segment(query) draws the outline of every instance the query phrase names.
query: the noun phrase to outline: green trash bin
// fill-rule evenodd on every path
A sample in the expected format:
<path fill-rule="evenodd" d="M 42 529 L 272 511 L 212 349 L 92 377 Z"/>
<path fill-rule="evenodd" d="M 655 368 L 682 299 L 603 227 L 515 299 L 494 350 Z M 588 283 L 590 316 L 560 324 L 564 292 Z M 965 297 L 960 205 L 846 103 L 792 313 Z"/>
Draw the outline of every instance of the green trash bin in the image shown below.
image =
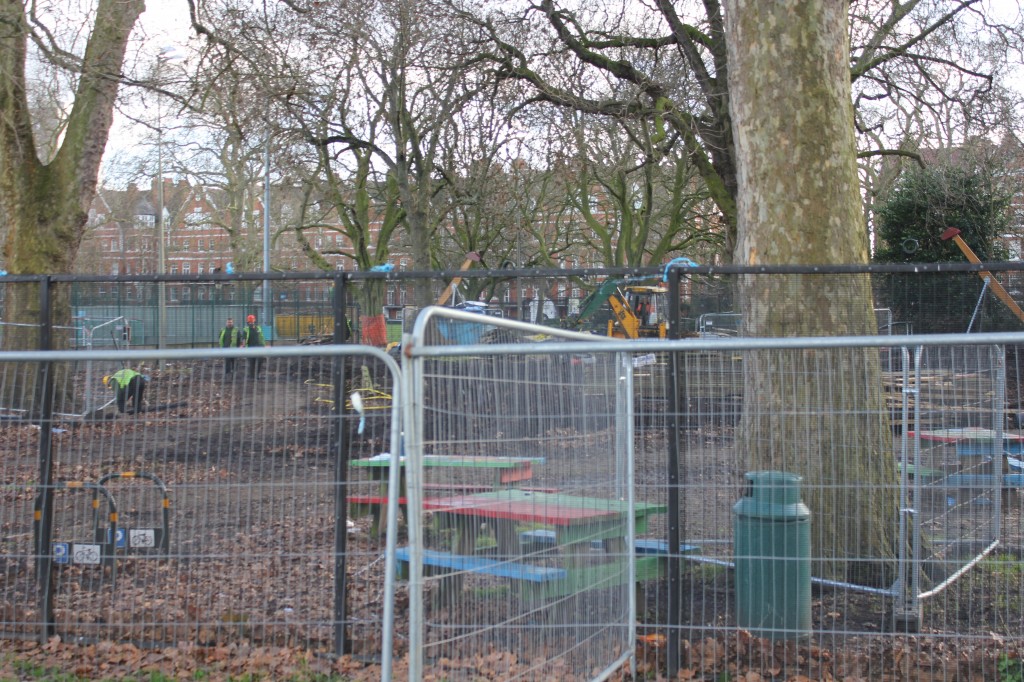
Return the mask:
<path fill-rule="evenodd" d="M 811 624 L 810 509 L 800 501 L 801 476 L 777 471 L 746 472 L 748 484 L 744 495 L 733 507 L 734 523 L 735 582 L 738 626 L 757 636 L 773 639 L 797 639 L 810 635 Z"/>

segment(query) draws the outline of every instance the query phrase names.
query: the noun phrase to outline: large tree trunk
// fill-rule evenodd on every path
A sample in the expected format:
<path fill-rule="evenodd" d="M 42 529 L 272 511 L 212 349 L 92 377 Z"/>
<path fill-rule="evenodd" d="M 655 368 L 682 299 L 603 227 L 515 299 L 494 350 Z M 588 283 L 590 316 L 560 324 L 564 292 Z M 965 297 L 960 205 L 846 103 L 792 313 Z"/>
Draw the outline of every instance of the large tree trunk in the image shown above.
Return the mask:
<path fill-rule="evenodd" d="M 92 30 L 82 58 L 82 68 L 60 148 L 48 165 L 40 162 L 33 136 L 25 79 L 26 47 L 30 29 L 26 19 L 22 0 L 0 0 L 0 25 L 3 33 L 0 43 L 0 218 L 5 228 L 3 251 L 6 270 L 13 274 L 70 273 L 85 229 L 89 205 L 95 195 L 98 171 L 112 120 L 112 113 L 128 37 L 144 6 L 143 0 L 99 0 Z M 4 321 L 33 324 L 39 323 L 38 287 L 10 287 L 4 308 Z M 5 405 L 30 404 L 36 392 L 30 370 L 25 373 L 24 383 L 16 381 L 6 384 Z M 52 301 L 51 323 L 67 324 L 69 308 L 66 295 L 57 292 Z M 4 334 L 4 349 L 23 348 L 17 335 Z"/>
<path fill-rule="evenodd" d="M 812 264 L 867 263 L 869 251 L 860 200 L 851 97 L 846 4 L 824 0 L 766 3 L 753 0 L 728 0 L 726 12 L 732 121 L 739 163 L 738 239 L 735 262 L 749 264 Z M 805 498 L 813 511 L 813 555 L 823 558 L 816 571 L 828 577 L 887 584 L 892 578 L 888 561 L 894 556 L 897 500 L 892 484 L 897 480 L 877 350 L 870 349 L 752 352 L 745 366 L 747 395 L 740 431 L 752 468 L 781 469 L 805 476 Z M 802 276 L 745 276 L 740 285 L 746 333 L 757 336 L 852 335 L 876 333 L 868 275 L 841 277 Z"/>

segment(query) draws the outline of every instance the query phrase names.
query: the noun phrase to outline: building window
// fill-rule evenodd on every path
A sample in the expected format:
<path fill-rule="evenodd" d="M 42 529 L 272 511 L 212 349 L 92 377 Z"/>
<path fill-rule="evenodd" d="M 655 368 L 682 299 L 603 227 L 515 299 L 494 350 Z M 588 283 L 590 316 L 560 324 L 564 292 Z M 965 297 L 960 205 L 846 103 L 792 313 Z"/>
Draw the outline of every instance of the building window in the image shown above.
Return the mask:
<path fill-rule="evenodd" d="M 393 286 L 389 286 L 386 293 L 387 305 L 391 306 L 395 306 L 395 290 Z"/>
<path fill-rule="evenodd" d="M 111 276 L 115 276 L 119 275 L 119 266 L 117 263 L 113 263 L 111 267 Z"/>
<path fill-rule="evenodd" d="M 335 269 L 339 271 L 343 271 L 345 270 L 345 266 L 344 261 L 340 261 L 335 264 Z"/>
<path fill-rule="evenodd" d="M 170 274 L 174 275 L 178 274 L 178 266 L 177 264 L 173 264 L 170 268 Z"/>
<path fill-rule="evenodd" d="M 197 299 L 200 301 L 204 301 L 206 298 L 205 293 L 206 295 L 205 289 L 201 288 L 200 288 L 197 293 Z"/>
<path fill-rule="evenodd" d="M 188 239 L 184 239 L 182 242 L 182 250 L 186 252 L 188 252 L 190 248 L 190 243 Z"/>
<path fill-rule="evenodd" d="M 112 251 L 116 251 L 118 250 L 117 241 L 116 239 L 111 239 L 110 242 L 110 250 Z"/>
<path fill-rule="evenodd" d="M 191 264 L 188 262 L 186 262 L 182 264 L 182 274 L 187 275 L 191 274 Z"/>
<path fill-rule="evenodd" d="M 200 252 L 205 250 L 205 243 L 203 239 L 199 239 L 197 245 L 197 251 L 201 251 Z"/>
<path fill-rule="evenodd" d="M 178 292 L 177 287 L 169 287 L 168 290 L 169 300 L 175 303 L 178 299 Z"/>
<path fill-rule="evenodd" d="M 197 267 L 197 274 L 201 275 L 204 274 L 205 270 L 205 266 L 203 263 L 199 263 Z"/>
<path fill-rule="evenodd" d="M 182 302 L 186 302 L 191 300 L 191 287 L 182 287 Z"/>

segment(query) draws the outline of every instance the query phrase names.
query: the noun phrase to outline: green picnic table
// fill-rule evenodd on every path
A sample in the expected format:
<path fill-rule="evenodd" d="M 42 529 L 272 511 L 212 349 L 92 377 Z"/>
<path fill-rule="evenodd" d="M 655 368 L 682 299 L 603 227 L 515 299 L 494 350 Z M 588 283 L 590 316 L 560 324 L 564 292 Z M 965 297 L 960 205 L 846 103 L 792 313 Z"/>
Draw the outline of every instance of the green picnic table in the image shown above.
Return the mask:
<path fill-rule="evenodd" d="M 424 468 L 441 468 L 457 470 L 493 471 L 493 480 L 486 485 L 451 482 L 436 482 L 423 484 L 425 493 L 437 491 L 472 493 L 504 488 L 531 480 L 533 476 L 533 464 L 543 464 L 545 458 L 475 455 L 425 455 L 422 459 Z M 387 504 L 388 471 L 392 458 L 388 452 L 373 457 L 349 461 L 351 467 L 369 469 L 372 480 L 379 483 L 377 493 L 369 495 L 349 495 L 349 501 L 355 515 L 367 510 L 373 517 L 370 535 L 379 536 L 380 522 L 383 507 Z M 401 472 L 399 487 L 399 503 L 403 507 L 407 504 L 405 467 L 407 458 L 403 456 L 399 461 Z"/>

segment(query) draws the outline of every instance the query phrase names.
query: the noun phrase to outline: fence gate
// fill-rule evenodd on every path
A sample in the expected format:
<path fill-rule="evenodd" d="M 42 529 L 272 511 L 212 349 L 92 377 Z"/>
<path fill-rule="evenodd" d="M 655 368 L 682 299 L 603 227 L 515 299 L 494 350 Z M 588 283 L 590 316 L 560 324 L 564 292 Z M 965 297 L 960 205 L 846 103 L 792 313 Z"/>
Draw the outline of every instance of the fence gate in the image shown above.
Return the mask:
<path fill-rule="evenodd" d="M 602 679 L 623 664 L 633 652 L 635 612 L 634 583 L 640 572 L 658 573 L 658 559 L 639 565 L 632 561 L 636 539 L 664 516 L 665 506 L 633 504 L 632 361 L 622 344 L 469 313 L 434 308 L 422 314 L 408 343 L 406 427 L 410 513 L 409 546 L 397 549 L 399 575 L 410 579 L 411 650 L 410 681 L 432 675 L 439 679 L 527 679 L 556 676 L 566 680 Z M 574 349 L 583 341 L 607 350 L 580 352 Z M 538 334 L 545 334 L 549 343 L 525 345 Z"/>

